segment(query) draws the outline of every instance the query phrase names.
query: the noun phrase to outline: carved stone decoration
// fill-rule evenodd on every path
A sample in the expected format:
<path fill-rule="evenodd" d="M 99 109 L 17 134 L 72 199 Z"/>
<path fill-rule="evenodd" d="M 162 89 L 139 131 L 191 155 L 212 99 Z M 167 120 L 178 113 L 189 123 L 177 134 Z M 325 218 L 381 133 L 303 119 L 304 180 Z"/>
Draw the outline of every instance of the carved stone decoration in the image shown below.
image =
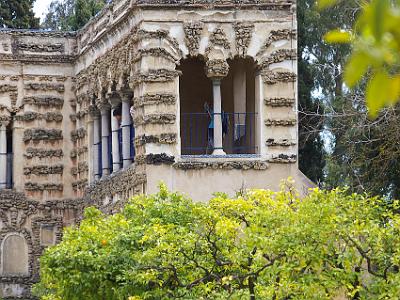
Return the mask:
<path fill-rule="evenodd" d="M 266 119 L 265 121 L 265 125 L 268 126 L 292 126 L 296 125 L 297 122 L 296 119 Z"/>
<path fill-rule="evenodd" d="M 136 126 L 151 124 L 174 124 L 176 119 L 176 115 L 172 114 L 150 114 L 148 115 L 142 116 L 135 118 L 134 123 Z"/>
<path fill-rule="evenodd" d="M 60 108 L 63 106 L 64 100 L 64 99 L 60 97 L 50 96 L 31 96 L 27 97 L 23 97 L 23 102 L 26 104 L 33 104 L 39 106 L 44 106 Z"/>
<path fill-rule="evenodd" d="M 2 84 L 4 85 L 0 85 L 0 93 L 14 92 L 18 91 L 18 87 L 16 85 Z"/>
<path fill-rule="evenodd" d="M 73 130 L 71 133 L 71 140 L 74 142 L 85 137 L 86 135 L 86 129 L 84 128 L 80 128 L 76 130 Z"/>
<path fill-rule="evenodd" d="M 72 175 L 76 175 L 80 173 L 88 171 L 89 167 L 88 168 L 88 163 L 85 161 L 81 161 L 83 162 L 79 162 L 77 167 L 72 167 L 71 169 L 71 173 Z"/>
<path fill-rule="evenodd" d="M 295 49 L 280 49 L 272 53 L 261 63 L 260 68 L 261 69 L 268 69 L 271 64 L 283 62 L 283 61 L 287 60 L 291 61 L 292 60 L 296 60 L 297 58 L 297 53 Z"/>
<path fill-rule="evenodd" d="M 45 120 L 48 122 L 60 122 L 63 120 L 63 116 L 61 112 L 47 112 L 43 114 L 34 112 L 25 112 L 23 115 L 19 115 L 15 116 L 15 120 L 20 121 L 30 122 L 36 120 Z"/>
<path fill-rule="evenodd" d="M 177 140 L 177 137 L 175 133 L 165 133 L 167 134 L 153 135 L 142 135 L 135 138 L 135 144 L 136 146 L 140 146 L 144 145 L 148 143 L 163 144 L 175 144 Z"/>
<path fill-rule="evenodd" d="M 291 107 L 294 105 L 295 101 L 295 99 L 293 98 L 265 98 L 264 101 L 265 105 L 273 107 Z"/>
<path fill-rule="evenodd" d="M 223 48 L 224 49 L 229 50 L 230 48 L 230 44 L 225 32 L 222 28 L 216 28 L 211 34 L 209 38 L 209 44 L 206 50 L 206 53 L 209 53 L 215 46 L 219 46 Z"/>
<path fill-rule="evenodd" d="M 88 185 L 88 180 L 86 179 L 82 179 L 80 180 L 79 180 L 72 182 L 72 187 L 74 191 L 82 190 L 83 189 L 87 187 Z"/>
<path fill-rule="evenodd" d="M 63 186 L 62 184 L 50 183 L 40 183 L 30 182 L 26 182 L 25 185 L 25 190 L 30 191 L 63 191 Z"/>
<path fill-rule="evenodd" d="M 270 85 L 276 84 L 280 82 L 285 82 L 289 83 L 292 82 L 296 82 L 297 76 L 295 73 L 282 71 L 269 71 L 269 70 L 262 73 L 263 82 L 267 84 L 272 84 Z"/>
<path fill-rule="evenodd" d="M 293 154 L 281 154 L 277 155 L 273 155 L 270 159 L 269 157 L 268 162 L 273 163 L 296 163 L 297 159 L 297 155 Z"/>
<path fill-rule="evenodd" d="M 168 82 L 173 80 L 182 74 L 181 73 L 181 72 L 176 70 L 160 69 L 152 69 L 150 70 L 149 70 L 145 73 L 139 73 L 134 75 L 133 78 L 133 82 L 134 84 L 138 84 L 144 82 Z"/>
<path fill-rule="evenodd" d="M 24 136 L 23 138 L 24 142 L 33 141 L 37 141 L 41 140 L 46 141 L 51 141 L 62 140 L 63 138 L 62 134 L 62 130 L 54 129 L 45 129 L 37 128 L 35 129 L 28 129 L 24 131 Z"/>
<path fill-rule="evenodd" d="M 296 39 L 297 35 L 297 34 L 296 30 L 288 29 L 281 29 L 277 30 L 272 30 L 257 55 L 258 56 L 263 54 L 272 44 L 273 43 L 280 40 L 287 40 L 289 41 L 293 39 Z"/>
<path fill-rule="evenodd" d="M 86 146 L 82 146 L 72 150 L 70 154 L 70 157 L 73 159 L 77 157 L 77 156 L 88 152 L 88 148 Z"/>
<path fill-rule="evenodd" d="M 227 170 L 231 170 L 235 169 L 240 170 L 264 170 L 268 169 L 268 163 L 265 161 L 225 161 L 221 162 L 215 161 L 214 162 L 210 161 L 206 162 L 192 161 L 184 161 L 178 162 L 172 166 L 177 169 L 188 170 L 212 169 L 215 170 L 223 169 Z"/>
<path fill-rule="evenodd" d="M 172 165 L 175 161 L 175 157 L 169 155 L 165 153 L 160 153 L 162 154 L 155 154 L 141 155 L 136 157 L 137 164 L 142 164 L 159 165 L 163 164 Z"/>
<path fill-rule="evenodd" d="M 165 49 L 164 48 L 156 47 L 158 48 L 139 49 L 137 54 L 133 59 L 132 61 L 135 62 L 139 61 L 141 58 L 145 56 L 162 57 L 169 60 L 174 63 L 176 63 L 179 61 L 179 57 L 177 57 L 173 55 Z"/>
<path fill-rule="evenodd" d="M 254 29 L 254 24 L 244 23 L 235 23 L 234 27 L 236 38 L 236 50 L 239 56 L 242 57 L 246 57 L 248 48 L 250 44 L 252 36 Z"/>
<path fill-rule="evenodd" d="M 56 91 L 60 93 L 63 93 L 65 90 L 64 84 L 58 83 L 29 83 L 24 85 L 26 90 L 43 91 Z"/>
<path fill-rule="evenodd" d="M 227 76 L 229 71 L 229 66 L 226 60 L 220 59 L 213 59 L 215 60 L 211 60 L 207 61 L 206 66 L 206 73 L 207 77 L 215 79 L 221 79 Z"/>
<path fill-rule="evenodd" d="M 133 99 L 134 107 L 134 108 L 138 108 L 143 106 L 146 105 L 157 105 L 161 104 L 174 105 L 176 102 L 176 95 L 168 93 L 146 93 L 145 95 Z"/>
<path fill-rule="evenodd" d="M 60 158 L 63 156 L 63 152 L 62 149 L 53 149 L 55 150 L 49 149 L 44 149 L 34 148 L 28 147 L 24 156 L 29 159 L 30 159 L 34 157 L 43 158 L 49 157 L 47 158 L 55 157 Z"/>
<path fill-rule="evenodd" d="M 49 165 L 51 166 L 45 165 L 40 165 L 25 167 L 23 168 L 24 175 L 32 175 L 30 174 L 37 175 L 41 175 L 58 174 L 62 174 L 64 166 L 62 164 L 59 164 L 55 165 Z"/>
<path fill-rule="evenodd" d="M 60 43 L 52 44 L 40 44 L 26 43 L 18 42 L 16 46 L 18 50 L 22 51 L 35 52 L 43 52 L 47 53 L 58 52 L 64 52 L 64 44 Z"/>
<path fill-rule="evenodd" d="M 286 139 L 282 139 L 276 140 L 272 138 L 266 141 L 266 145 L 270 147 L 288 147 L 293 146 L 297 144 L 294 140 Z"/>
<path fill-rule="evenodd" d="M 189 23 L 185 23 L 183 27 L 184 28 L 186 45 L 189 51 L 189 55 L 192 56 L 196 56 L 198 53 L 200 43 L 201 35 L 204 25 L 203 23 L 199 22 L 191 22 Z"/>

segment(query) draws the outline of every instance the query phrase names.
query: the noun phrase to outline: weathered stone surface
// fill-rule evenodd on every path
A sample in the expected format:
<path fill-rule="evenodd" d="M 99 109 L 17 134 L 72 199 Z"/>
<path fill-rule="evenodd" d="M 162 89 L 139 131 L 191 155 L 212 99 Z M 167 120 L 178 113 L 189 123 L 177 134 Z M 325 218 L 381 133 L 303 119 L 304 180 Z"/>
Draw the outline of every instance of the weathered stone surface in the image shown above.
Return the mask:
<path fill-rule="evenodd" d="M 84 128 L 80 128 L 71 132 L 71 140 L 74 142 L 85 137 L 86 135 L 86 129 Z"/>
<path fill-rule="evenodd" d="M 293 98 L 265 98 L 264 101 L 265 105 L 273 107 L 291 107 L 294 105 L 295 101 L 295 99 Z"/>
<path fill-rule="evenodd" d="M 37 141 L 41 140 L 46 141 L 51 141 L 62 140 L 63 138 L 62 134 L 62 130 L 54 129 L 41 129 L 37 128 L 35 129 L 28 129 L 24 131 L 24 136 L 23 138 L 24 142 L 33 141 Z"/>
<path fill-rule="evenodd" d="M 160 153 L 162 154 L 154 154 L 140 155 L 136 157 L 136 160 L 137 164 L 147 164 L 156 165 L 165 164 L 170 165 L 174 163 L 176 158 L 165 153 Z"/>
<path fill-rule="evenodd" d="M 292 126 L 296 125 L 297 121 L 296 119 L 266 119 L 265 121 L 265 125 L 268 126 Z"/>
<path fill-rule="evenodd" d="M 175 95 L 168 93 L 147 93 L 141 97 L 137 97 L 133 99 L 135 109 L 141 107 L 145 105 L 156 105 L 163 104 L 172 105 L 176 103 L 176 95 Z"/>
<path fill-rule="evenodd" d="M 174 124 L 177 117 L 173 114 L 148 114 L 150 115 L 140 116 L 136 118 L 135 117 L 134 124 L 138 126 L 140 125 L 153 124 Z"/>
<path fill-rule="evenodd" d="M 30 174 L 37 175 L 41 175 L 58 174 L 62 174 L 64 166 L 62 164 L 58 164 L 56 165 L 49 166 L 47 165 L 39 165 L 27 167 L 24 167 L 24 175 L 32 175 Z"/>
<path fill-rule="evenodd" d="M 264 82 L 265 83 L 273 85 L 278 83 L 281 82 L 295 82 L 297 78 L 297 76 L 295 73 L 282 71 L 269 71 L 269 70 L 262 73 L 262 77 Z"/>
<path fill-rule="evenodd" d="M 63 152 L 62 149 L 47 149 L 33 148 L 29 147 L 24 155 L 25 157 L 30 159 L 34 157 L 44 158 L 47 157 L 51 158 L 52 157 L 56 157 L 60 158 L 63 156 Z"/>
<path fill-rule="evenodd" d="M 142 135 L 135 138 L 135 144 L 136 146 L 140 146 L 144 145 L 148 143 L 167 144 L 175 144 L 177 140 L 177 135 L 174 133 L 168 133 L 170 134 L 150 135 Z"/>
<path fill-rule="evenodd" d="M 266 170 L 268 167 L 268 163 L 265 161 L 246 161 L 248 160 L 240 161 L 229 161 L 229 159 L 222 161 L 203 161 L 205 162 L 197 161 L 183 161 L 174 163 L 173 167 L 178 169 L 187 170 L 213 169 L 216 170 L 220 169 L 229 170 L 237 169 L 238 170 L 251 170 L 249 169 L 258 170 Z"/>
<path fill-rule="evenodd" d="M 26 112 L 22 115 L 18 115 L 14 118 L 18 121 L 30 122 L 36 120 L 45 120 L 48 122 L 61 122 L 63 119 L 63 115 L 59 112 L 47 112 L 43 114 L 35 112 Z"/>
<path fill-rule="evenodd" d="M 278 139 L 280 140 L 272 139 L 273 138 L 266 140 L 266 145 L 270 147 L 280 146 L 283 147 L 288 147 L 293 146 L 297 144 L 295 141 L 288 139 Z"/>
<path fill-rule="evenodd" d="M 277 155 L 273 155 L 270 159 L 269 157 L 268 162 L 273 163 L 296 163 L 297 161 L 297 155 L 293 154 L 281 154 Z"/>
<path fill-rule="evenodd" d="M 56 83 L 29 83 L 24 85 L 26 90 L 43 91 L 56 91 L 61 93 L 65 91 L 65 89 L 64 84 Z"/>
<path fill-rule="evenodd" d="M 63 189 L 63 184 L 49 183 L 40 183 L 30 182 L 26 182 L 25 185 L 25 190 L 30 191 L 43 191 L 45 190 L 50 191 L 62 191 Z"/>
<path fill-rule="evenodd" d="M 23 102 L 26 104 L 33 104 L 39 106 L 43 106 L 54 107 L 59 108 L 63 106 L 64 100 L 63 98 L 52 96 L 31 96 L 27 97 L 23 97 Z"/>

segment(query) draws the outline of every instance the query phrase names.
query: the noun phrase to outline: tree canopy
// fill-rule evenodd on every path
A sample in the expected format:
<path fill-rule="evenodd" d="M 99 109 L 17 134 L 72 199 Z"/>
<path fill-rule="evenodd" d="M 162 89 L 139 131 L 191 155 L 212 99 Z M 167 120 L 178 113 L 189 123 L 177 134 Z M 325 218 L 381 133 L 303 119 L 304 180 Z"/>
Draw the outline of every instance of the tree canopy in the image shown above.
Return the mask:
<path fill-rule="evenodd" d="M 37 29 L 39 26 L 39 19 L 34 16 L 33 8 L 33 4 L 36 0 L 0 0 L 0 28 L 26 29 Z"/>
<path fill-rule="evenodd" d="M 288 185 L 287 189 L 276 193 L 264 190 L 252 190 L 232 198 L 220 193 L 207 204 L 195 203 L 178 193 L 170 193 L 163 185 L 157 194 L 148 196 L 144 195 L 133 197 L 121 212 L 107 217 L 95 208 L 86 209 L 84 219 L 79 227 L 66 229 L 63 240 L 59 245 L 49 248 L 41 259 L 41 282 L 35 286 L 35 293 L 45 299 L 136 299 L 329 299 L 340 294 L 356 299 L 393 299 L 398 297 L 400 252 L 400 215 L 393 213 L 400 208 L 398 200 L 390 204 L 379 198 L 370 198 L 337 190 L 329 191 L 312 190 L 307 197 L 300 199 Z"/>
<path fill-rule="evenodd" d="M 53 0 L 50 4 L 47 13 L 43 22 L 41 26 L 46 29 L 59 30 L 77 30 L 81 28 L 94 16 L 108 3 L 111 1 L 107 0 L 67 0 L 63 1 L 57 0 Z"/>

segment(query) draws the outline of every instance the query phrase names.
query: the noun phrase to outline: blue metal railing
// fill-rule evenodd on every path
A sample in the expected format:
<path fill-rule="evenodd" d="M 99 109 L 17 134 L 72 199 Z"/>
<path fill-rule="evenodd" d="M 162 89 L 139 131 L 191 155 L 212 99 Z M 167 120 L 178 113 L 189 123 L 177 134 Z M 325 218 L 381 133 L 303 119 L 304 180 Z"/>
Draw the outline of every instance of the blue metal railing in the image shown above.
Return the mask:
<path fill-rule="evenodd" d="M 222 120 L 223 142 L 223 149 L 228 154 L 256 154 L 258 151 L 255 141 L 255 126 L 257 117 L 257 113 L 253 112 L 239 113 L 227 113 L 223 112 L 221 115 Z M 213 140 L 213 126 L 210 114 L 206 113 L 181 113 L 181 133 L 182 155 L 211 155 L 214 149 Z M 217 114 L 212 114 L 213 117 Z"/>

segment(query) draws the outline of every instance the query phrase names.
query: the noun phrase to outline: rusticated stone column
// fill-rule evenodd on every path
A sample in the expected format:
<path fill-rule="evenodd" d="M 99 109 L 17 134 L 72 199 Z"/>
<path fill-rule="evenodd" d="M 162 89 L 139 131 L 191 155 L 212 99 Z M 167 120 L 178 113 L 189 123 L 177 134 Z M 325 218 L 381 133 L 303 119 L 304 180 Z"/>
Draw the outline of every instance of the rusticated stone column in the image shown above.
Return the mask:
<path fill-rule="evenodd" d="M 208 61 L 206 65 L 206 70 L 207 76 L 212 80 L 213 86 L 213 106 L 214 128 L 214 146 L 213 155 L 224 155 L 226 154 L 223 149 L 222 126 L 222 110 L 221 87 L 221 80 L 227 75 L 229 70 L 229 66 L 225 60 L 219 59 Z"/>
<path fill-rule="evenodd" d="M 133 96 L 131 92 L 121 92 L 122 108 L 122 118 L 121 122 L 122 132 L 122 150 L 123 164 L 123 168 L 126 168 L 133 163 L 132 162 L 130 151 L 130 143 L 132 143 L 130 133 L 130 127 L 132 123 L 130 112 L 131 100 Z"/>

